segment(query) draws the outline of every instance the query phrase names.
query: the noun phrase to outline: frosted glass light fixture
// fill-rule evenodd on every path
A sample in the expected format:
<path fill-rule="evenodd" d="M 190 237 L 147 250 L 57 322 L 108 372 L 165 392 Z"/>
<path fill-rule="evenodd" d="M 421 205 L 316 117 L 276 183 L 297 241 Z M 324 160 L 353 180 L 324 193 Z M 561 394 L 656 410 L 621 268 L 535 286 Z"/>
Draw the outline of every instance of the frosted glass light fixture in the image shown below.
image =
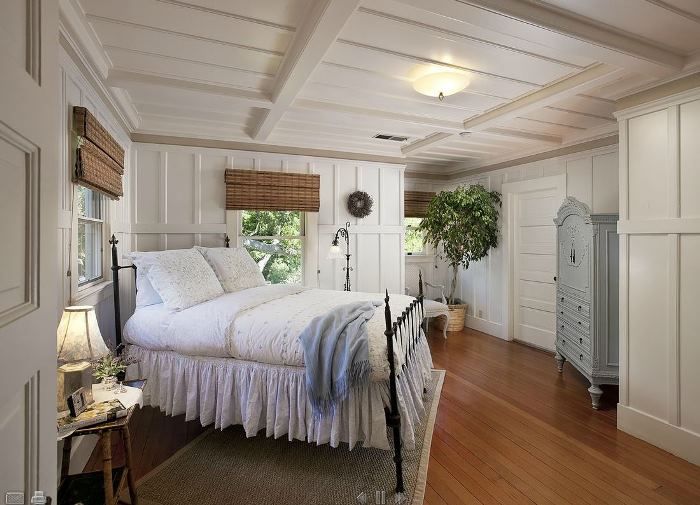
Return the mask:
<path fill-rule="evenodd" d="M 469 84 L 469 78 L 464 74 L 456 72 L 438 72 L 425 75 L 414 81 L 413 86 L 416 91 L 427 96 L 436 97 L 441 101 L 446 97 L 457 93 L 465 89 Z"/>

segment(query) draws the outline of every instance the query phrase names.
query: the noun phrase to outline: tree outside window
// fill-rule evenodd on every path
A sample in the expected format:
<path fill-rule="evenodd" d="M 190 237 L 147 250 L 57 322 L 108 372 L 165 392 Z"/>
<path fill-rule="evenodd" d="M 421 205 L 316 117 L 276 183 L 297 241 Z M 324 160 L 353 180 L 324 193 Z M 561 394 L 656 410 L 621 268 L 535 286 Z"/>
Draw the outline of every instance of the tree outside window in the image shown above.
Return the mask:
<path fill-rule="evenodd" d="M 404 217 L 405 237 L 405 254 L 412 255 L 420 255 L 425 254 L 425 248 L 424 241 L 425 233 L 418 228 L 422 221 L 422 218 L 410 217 Z"/>
<path fill-rule="evenodd" d="M 255 211 L 241 211 L 241 243 L 249 252 L 260 268 L 265 279 L 274 284 L 301 284 L 303 280 L 304 218 L 303 212 L 295 211 Z"/>
<path fill-rule="evenodd" d="M 103 239 L 104 217 L 104 196 L 96 191 L 80 186 L 76 186 L 76 199 L 75 203 L 77 214 L 77 252 L 78 274 L 78 286 L 82 287 L 103 278 Z"/>

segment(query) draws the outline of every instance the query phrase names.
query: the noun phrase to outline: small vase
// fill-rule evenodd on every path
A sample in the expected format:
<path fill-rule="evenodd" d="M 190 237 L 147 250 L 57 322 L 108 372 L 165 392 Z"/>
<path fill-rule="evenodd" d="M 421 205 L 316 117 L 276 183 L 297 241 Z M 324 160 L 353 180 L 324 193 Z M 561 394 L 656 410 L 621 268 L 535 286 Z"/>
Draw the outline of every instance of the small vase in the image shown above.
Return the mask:
<path fill-rule="evenodd" d="M 103 378 L 103 384 L 105 385 L 105 389 L 109 391 L 114 390 L 117 386 L 117 378 L 114 376 L 110 376 Z"/>

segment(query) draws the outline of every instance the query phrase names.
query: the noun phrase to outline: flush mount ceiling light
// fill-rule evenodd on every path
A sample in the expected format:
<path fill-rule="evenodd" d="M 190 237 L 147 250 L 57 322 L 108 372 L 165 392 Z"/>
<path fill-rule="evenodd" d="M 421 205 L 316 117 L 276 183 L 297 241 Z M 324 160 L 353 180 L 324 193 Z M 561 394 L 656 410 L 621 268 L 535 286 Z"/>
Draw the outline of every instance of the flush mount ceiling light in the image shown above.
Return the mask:
<path fill-rule="evenodd" d="M 425 75 L 414 81 L 413 86 L 416 91 L 422 94 L 433 97 L 437 97 L 441 102 L 445 96 L 449 96 L 464 90 L 469 84 L 469 80 L 467 76 L 463 74 L 455 72 L 438 72 Z"/>

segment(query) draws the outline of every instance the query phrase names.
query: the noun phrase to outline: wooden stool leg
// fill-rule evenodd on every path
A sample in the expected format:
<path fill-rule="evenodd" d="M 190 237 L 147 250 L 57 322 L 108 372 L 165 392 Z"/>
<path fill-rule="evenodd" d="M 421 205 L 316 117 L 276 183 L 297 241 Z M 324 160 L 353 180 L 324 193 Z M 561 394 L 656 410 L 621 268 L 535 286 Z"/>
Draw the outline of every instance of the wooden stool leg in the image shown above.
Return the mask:
<path fill-rule="evenodd" d="M 127 425 L 123 431 L 123 437 L 125 453 L 125 460 L 127 471 L 127 480 L 129 488 L 129 493 L 131 501 L 131 505 L 138 505 L 138 501 L 133 470 L 132 463 L 131 441 L 130 436 L 130 432 Z"/>
<path fill-rule="evenodd" d="M 114 505 L 112 474 L 111 436 L 111 431 L 105 431 L 101 434 L 103 465 L 104 491 L 106 505 Z"/>

